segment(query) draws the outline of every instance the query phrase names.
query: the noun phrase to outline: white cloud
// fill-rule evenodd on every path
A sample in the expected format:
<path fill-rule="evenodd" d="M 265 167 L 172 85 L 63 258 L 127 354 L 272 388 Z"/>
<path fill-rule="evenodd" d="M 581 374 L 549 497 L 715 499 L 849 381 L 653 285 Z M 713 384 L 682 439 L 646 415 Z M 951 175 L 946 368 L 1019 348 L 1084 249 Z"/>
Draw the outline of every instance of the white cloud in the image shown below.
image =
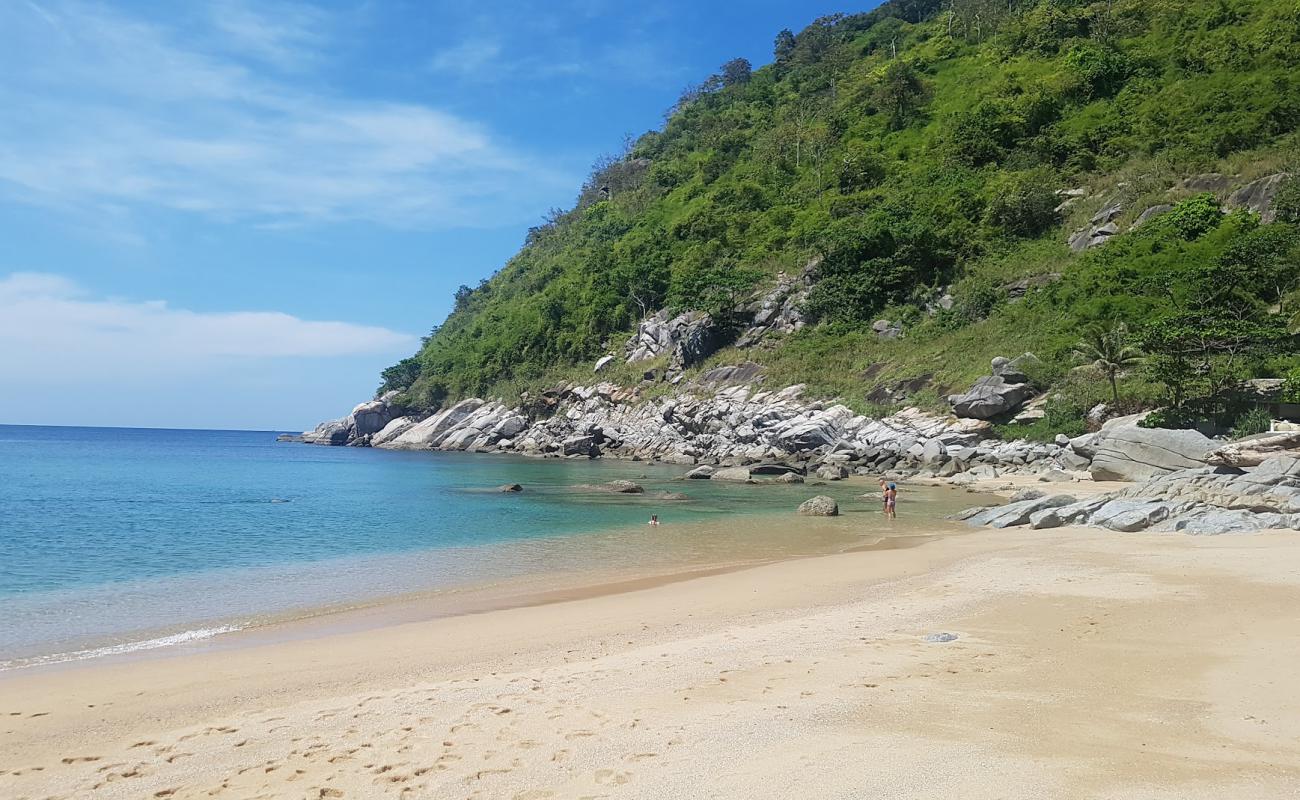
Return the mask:
<path fill-rule="evenodd" d="M 184 375 L 202 373 L 216 365 L 262 362 L 272 359 L 333 359 L 359 355 L 406 355 L 416 347 L 416 337 L 384 328 L 343 322 L 304 320 L 286 313 L 258 311 L 200 312 L 170 306 L 166 301 L 138 301 L 93 296 L 74 282 L 57 274 L 18 272 L 0 278 L 0 373 L 17 386 L 24 384 L 46 390 L 58 383 L 85 385 L 95 379 L 119 382 L 135 376 Z"/>
<path fill-rule="evenodd" d="M 195 35 L 126 17 L 102 6 L 83 5 L 73 0 L 29 0 L 0 6 L 0 107 L 22 112 L 0 115 L 0 192 L 12 200 L 83 210 L 107 203 L 178 210 L 224 219 L 276 225 L 361 220 L 407 228 L 438 228 L 492 224 L 531 218 L 547 197 L 573 181 L 537 160 L 516 153 L 485 127 L 441 110 L 415 103 L 346 98 L 250 65 L 249 60 L 298 69 L 327 48 L 319 11 L 281 3 L 254 7 L 234 0 L 214 0 L 208 25 Z"/>

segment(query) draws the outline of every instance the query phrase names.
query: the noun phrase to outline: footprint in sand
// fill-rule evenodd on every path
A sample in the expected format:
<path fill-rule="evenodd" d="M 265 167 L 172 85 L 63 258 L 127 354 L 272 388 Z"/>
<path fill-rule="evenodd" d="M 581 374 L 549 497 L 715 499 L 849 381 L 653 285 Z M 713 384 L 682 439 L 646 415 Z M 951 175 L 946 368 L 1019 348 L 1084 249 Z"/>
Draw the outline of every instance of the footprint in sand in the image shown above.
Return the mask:
<path fill-rule="evenodd" d="M 603 769 L 595 771 L 595 780 L 598 784 L 605 785 L 622 785 L 631 781 L 632 777 L 632 773 L 628 772 L 622 772 L 610 769 Z"/>
<path fill-rule="evenodd" d="M 86 762 L 92 762 L 100 760 L 102 756 L 78 756 L 76 757 L 66 757 L 61 759 L 61 763 L 68 765 Z"/>

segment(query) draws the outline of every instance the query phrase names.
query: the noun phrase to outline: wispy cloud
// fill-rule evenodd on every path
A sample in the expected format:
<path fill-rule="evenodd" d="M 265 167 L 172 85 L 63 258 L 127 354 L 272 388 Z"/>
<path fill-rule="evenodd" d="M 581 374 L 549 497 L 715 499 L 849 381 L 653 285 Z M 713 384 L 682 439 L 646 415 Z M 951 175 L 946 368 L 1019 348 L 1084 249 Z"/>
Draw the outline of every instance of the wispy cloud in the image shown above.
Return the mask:
<path fill-rule="evenodd" d="M 407 353 L 416 345 L 416 337 L 379 327 L 332 321 L 310 321 L 280 312 L 253 311 L 201 312 L 173 307 L 162 300 L 140 301 L 94 296 L 66 277 L 45 273 L 17 272 L 0 278 L 0 371 L 7 379 L 42 386 L 60 382 L 59 375 L 82 384 L 95 375 L 118 381 L 133 373 L 179 375 L 206 369 L 215 362 L 252 361 L 280 358 L 335 358 L 354 355 Z"/>
<path fill-rule="evenodd" d="M 210 25 L 197 35 L 127 17 L 108 8 L 65 0 L 29 0 L 0 6 L 0 106 L 23 112 L 0 115 L 0 192 L 14 200 L 83 209 L 107 203 L 158 207 L 271 225 L 359 220 L 410 228 L 470 226 L 530 218 L 544 193 L 567 185 L 573 179 L 515 151 L 482 125 L 427 105 L 405 102 L 350 99 L 310 88 L 309 82 L 274 77 L 276 70 L 254 70 L 248 59 L 290 69 L 304 66 L 323 45 L 326 25 L 316 10 L 289 4 L 249 5 L 233 0 L 212 3 Z"/>
<path fill-rule="evenodd" d="M 645 7 L 638 9 L 635 23 L 628 21 L 625 7 L 602 0 L 569 0 L 565 2 L 539 4 L 524 0 L 488 16 L 472 12 L 448 22 L 451 44 L 436 52 L 427 64 L 432 72 L 469 83 L 491 84 L 506 81 L 546 82 L 553 92 L 555 79 L 572 78 L 587 82 L 615 82 L 623 84 L 643 84 L 681 79 L 684 73 L 676 60 L 666 51 L 664 38 L 648 36 L 640 26 L 656 19 L 656 13 Z M 597 40 L 574 34 L 573 20 L 616 15 L 620 19 L 617 37 Z M 509 25 L 509 19 L 527 19 L 527 25 Z"/>
<path fill-rule="evenodd" d="M 254 6 L 245 0 L 216 0 L 209 9 L 211 21 L 230 47 L 255 59 L 286 69 L 297 69 L 319 60 L 321 49 L 328 43 L 329 18 L 318 8 L 297 3 L 262 0 Z"/>

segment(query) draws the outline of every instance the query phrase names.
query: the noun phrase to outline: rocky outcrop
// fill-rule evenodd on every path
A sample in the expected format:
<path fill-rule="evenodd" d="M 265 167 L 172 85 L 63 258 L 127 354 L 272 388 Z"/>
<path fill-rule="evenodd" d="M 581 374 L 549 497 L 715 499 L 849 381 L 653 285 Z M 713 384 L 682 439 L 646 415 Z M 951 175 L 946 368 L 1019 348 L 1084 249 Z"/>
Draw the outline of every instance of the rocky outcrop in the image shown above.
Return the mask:
<path fill-rule="evenodd" d="M 1016 409 L 1034 393 L 1028 382 L 1028 377 L 1022 372 L 1025 363 L 1034 356 L 1025 354 L 1013 361 L 1001 357 L 994 359 L 992 365 L 993 375 L 978 379 L 970 390 L 962 394 L 952 395 L 947 398 L 953 409 L 953 413 L 959 417 L 985 420 L 1000 416 Z"/>
<path fill-rule="evenodd" d="M 1262 222 L 1266 224 L 1273 222 L 1276 216 L 1273 206 L 1275 198 L 1283 183 L 1290 176 L 1286 173 L 1276 173 L 1248 183 L 1234 191 L 1226 200 L 1225 207 L 1230 210 L 1243 209 L 1260 215 Z"/>
<path fill-rule="evenodd" d="M 1169 204 L 1157 204 L 1146 208 L 1131 225 L 1129 230 L 1135 230 L 1150 220 L 1154 218 L 1169 212 L 1173 209 L 1173 205 Z"/>
<path fill-rule="evenodd" d="M 716 367 L 700 375 L 698 382 L 702 385 L 711 386 L 731 384 L 744 384 L 751 385 L 760 381 L 762 377 L 762 366 L 752 362 L 744 362 L 740 364 Z"/>
<path fill-rule="evenodd" d="M 1108 422 L 1096 436 L 1092 437 L 1087 446 L 1093 455 L 1090 471 L 1094 480 L 1138 481 L 1179 470 L 1203 466 L 1206 454 L 1214 448 L 1214 442 L 1197 431 L 1139 427 L 1138 423 L 1142 415 L 1113 420 Z"/>
<path fill-rule="evenodd" d="M 743 316 L 748 316 L 749 322 L 736 340 L 736 346 L 742 348 L 751 347 L 772 334 L 792 333 L 806 326 L 807 320 L 802 311 L 802 307 L 816 275 L 817 261 L 807 266 L 799 278 L 792 278 L 783 272 L 778 275 L 776 284 L 770 291 L 738 309 Z"/>
<path fill-rule="evenodd" d="M 321 423 L 313 431 L 303 432 L 301 439 L 305 443 L 336 446 L 345 444 L 362 445 L 369 445 L 373 436 L 381 431 L 402 413 L 403 409 L 395 404 L 396 392 L 390 392 L 377 399 L 358 404 L 347 417 Z"/>
<path fill-rule="evenodd" d="M 971 524 L 998 527 L 1026 525 L 1034 529 L 1049 529 L 1066 525 L 1087 525 L 1121 532 L 1158 531 L 1211 534 L 1270 529 L 1300 529 L 1300 459 L 1288 456 L 1273 456 L 1250 470 L 1233 467 L 1199 467 L 1168 472 L 1116 492 L 1077 502 L 1066 494 L 989 508 L 975 508 L 954 516 Z"/>
<path fill-rule="evenodd" d="M 1118 225 L 1114 222 L 1124 211 L 1123 205 L 1119 203 L 1110 203 L 1097 212 L 1091 219 L 1088 227 L 1078 230 L 1070 236 L 1067 242 L 1071 250 L 1076 253 L 1102 245 L 1118 232 Z"/>

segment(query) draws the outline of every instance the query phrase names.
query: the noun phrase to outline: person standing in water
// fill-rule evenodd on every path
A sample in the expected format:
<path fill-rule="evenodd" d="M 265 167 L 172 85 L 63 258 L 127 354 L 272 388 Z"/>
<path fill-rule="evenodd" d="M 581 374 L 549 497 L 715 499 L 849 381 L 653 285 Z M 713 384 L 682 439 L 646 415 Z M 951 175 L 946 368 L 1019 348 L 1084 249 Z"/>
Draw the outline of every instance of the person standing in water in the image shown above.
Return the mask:
<path fill-rule="evenodd" d="M 882 492 L 883 508 L 883 512 L 886 517 L 892 519 L 896 517 L 896 510 L 897 487 L 896 483 L 882 478 L 880 484 Z"/>
<path fill-rule="evenodd" d="M 659 526 L 659 520 L 657 514 L 652 516 L 648 524 L 651 526 Z"/>

